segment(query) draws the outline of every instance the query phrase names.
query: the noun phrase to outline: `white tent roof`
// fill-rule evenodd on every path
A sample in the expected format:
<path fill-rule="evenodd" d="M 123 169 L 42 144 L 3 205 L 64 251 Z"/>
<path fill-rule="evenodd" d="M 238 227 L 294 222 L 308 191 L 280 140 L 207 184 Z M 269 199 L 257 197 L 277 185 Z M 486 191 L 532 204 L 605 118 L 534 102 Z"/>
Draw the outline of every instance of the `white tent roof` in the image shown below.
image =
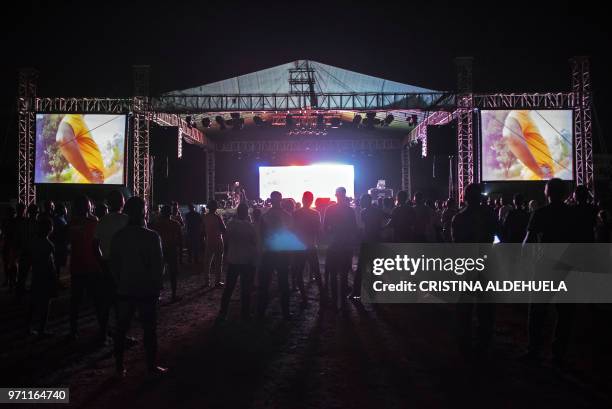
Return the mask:
<path fill-rule="evenodd" d="M 244 94 L 290 94 L 290 70 L 306 65 L 314 71 L 315 93 L 421 93 L 438 92 L 433 90 L 383 79 L 312 61 L 302 60 L 292 62 L 251 73 L 197 87 L 169 92 L 165 95 L 221 95 Z"/>

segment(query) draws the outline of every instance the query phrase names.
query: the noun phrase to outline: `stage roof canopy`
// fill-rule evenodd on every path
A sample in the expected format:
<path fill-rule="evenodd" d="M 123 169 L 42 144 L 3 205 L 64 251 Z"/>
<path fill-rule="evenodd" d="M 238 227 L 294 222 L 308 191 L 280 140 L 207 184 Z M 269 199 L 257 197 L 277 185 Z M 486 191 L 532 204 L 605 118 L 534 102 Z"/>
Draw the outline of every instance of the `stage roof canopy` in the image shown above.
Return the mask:
<path fill-rule="evenodd" d="M 302 84 L 297 84 L 302 77 L 306 78 L 310 74 L 314 84 L 314 92 L 320 94 L 363 93 L 395 93 L 399 94 L 416 93 L 437 93 L 438 91 L 397 82 L 359 73 L 310 60 L 299 60 L 289 63 L 197 87 L 169 92 L 165 95 L 233 95 L 256 94 L 289 94 Z M 294 78 L 294 87 L 289 81 Z"/>

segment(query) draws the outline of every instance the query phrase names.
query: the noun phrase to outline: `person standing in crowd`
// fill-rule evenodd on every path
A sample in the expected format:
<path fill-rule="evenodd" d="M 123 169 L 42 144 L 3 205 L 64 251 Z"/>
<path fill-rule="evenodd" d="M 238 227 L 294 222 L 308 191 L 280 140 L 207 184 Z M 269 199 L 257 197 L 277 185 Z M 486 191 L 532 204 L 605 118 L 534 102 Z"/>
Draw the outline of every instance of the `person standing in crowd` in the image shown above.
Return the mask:
<path fill-rule="evenodd" d="M 180 226 L 181 230 L 185 227 L 185 224 L 183 216 L 180 210 L 180 208 L 178 202 L 174 201 L 171 204 L 171 210 L 172 208 L 171 216 L 172 220 L 176 221 Z M 178 253 L 178 262 L 179 264 L 183 264 L 183 249 L 181 248 Z"/>
<path fill-rule="evenodd" d="M 332 297 L 331 297 L 334 308 L 338 308 L 338 296 L 340 299 L 340 307 L 345 310 L 348 286 L 348 274 L 352 267 L 353 248 L 358 231 L 356 221 L 355 213 L 350 207 L 346 195 L 346 189 L 343 187 L 338 187 L 335 194 L 337 203 L 328 207 L 325 213 L 323 226 L 324 234 L 328 235 L 329 239 L 328 253 L 326 259 L 327 266 L 330 276 Z"/>
<path fill-rule="evenodd" d="M 482 193 L 480 184 L 471 183 L 467 186 L 464 195 L 467 205 L 456 214 L 452 221 L 451 230 L 453 242 L 458 243 L 492 244 L 496 233 L 497 225 L 495 216 L 490 210 L 480 204 Z M 477 343 L 474 350 L 478 357 L 484 357 L 488 351 L 493 335 L 495 323 L 495 303 L 476 302 L 476 316 L 478 321 L 477 336 Z M 470 300 L 461 300 L 456 306 L 458 330 L 459 346 L 463 353 L 469 356 L 473 350 L 472 343 L 472 317 L 474 305 Z"/>
<path fill-rule="evenodd" d="M 40 218 L 48 218 L 52 220 L 55 216 L 55 203 L 51 200 L 45 200 L 42 205 L 42 212 L 37 216 Z"/>
<path fill-rule="evenodd" d="M 596 229 L 596 242 L 601 243 L 610 243 L 612 234 L 612 220 L 610 214 L 607 210 L 600 210 L 598 214 L 597 224 Z"/>
<path fill-rule="evenodd" d="M 524 243 L 570 243 L 576 241 L 572 231 L 576 232 L 572 219 L 575 215 L 571 208 L 564 203 L 565 193 L 564 181 L 557 178 L 552 178 L 545 184 L 545 194 L 548 204 L 534 211 L 529 221 Z M 528 324 L 528 351 L 521 359 L 532 362 L 540 359 L 544 341 L 544 336 L 543 332 L 548 311 L 548 304 L 542 303 L 531 303 L 529 307 Z M 556 303 L 557 319 L 555 331 L 555 337 L 552 348 L 555 362 L 559 363 L 563 361 L 569 340 L 575 308 L 575 304 Z"/>
<path fill-rule="evenodd" d="M 46 325 L 48 317 L 49 302 L 56 292 L 57 279 L 56 272 L 56 268 L 54 264 L 54 247 L 49 237 L 53 229 L 53 220 L 46 215 L 39 218 L 37 222 L 37 236 L 32 242 L 31 254 L 32 260 L 32 278 L 30 306 L 28 310 L 27 321 L 28 331 L 34 335 L 41 337 L 52 335 L 46 331 Z M 38 320 L 37 330 L 31 329 L 36 316 Z"/>
<path fill-rule="evenodd" d="M 526 233 L 529 220 L 529 214 L 523 207 L 524 200 L 522 194 L 515 194 L 513 200 L 514 207 L 506 214 L 505 218 L 500 220 L 501 224 L 501 241 L 505 243 L 522 243 Z"/>
<path fill-rule="evenodd" d="M 259 274 L 259 281 L 258 318 L 263 318 L 269 301 L 269 286 L 272 275 L 276 270 L 279 289 L 282 314 L 285 319 L 290 319 L 289 302 L 289 286 L 290 252 L 296 250 L 295 246 L 290 243 L 291 233 L 291 216 L 281 208 L 282 194 L 277 191 L 273 191 L 270 196 L 271 208 L 262 215 L 261 226 L 261 237 L 263 248 L 261 267 Z"/>
<path fill-rule="evenodd" d="M 50 237 L 55 249 L 55 265 L 57 272 L 58 281 L 63 270 L 66 267 L 69 249 L 69 234 L 66 204 L 60 203 L 56 207 L 55 212 L 55 216 L 53 219 L 53 231 Z"/>
<path fill-rule="evenodd" d="M 226 285 L 223 292 L 218 320 L 221 321 L 225 319 L 227 315 L 230 300 L 238 278 L 240 278 L 241 300 L 241 315 L 243 320 L 248 320 L 250 317 L 250 301 L 252 285 L 252 277 L 254 273 L 257 260 L 257 239 L 256 232 L 249 219 L 248 206 L 245 202 L 241 202 L 237 208 L 237 214 L 228 224 L 225 239 L 225 251 L 228 267 Z"/>
<path fill-rule="evenodd" d="M 25 215 L 26 207 L 23 203 L 17 203 L 16 208 L 14 238 L 13 246 L 15 253 L 15 258 L 16 264 L 14 281 L 13 286 L 17 293 L 18 291 L 19 263 L 27 256 L 23 253 L 28 249 L 23 248 L 27 245 L 27 219 Z M 19 297 L 18 293 L 17 297 Z"/>
<path fill-rule="evenodd" d="M 204 233 L 205 239 L 204 272 L 208 281 L 208 286 L 216 288 L 222 288 L 221 275 L 223 263 L 223 250 L 224 246 L 223 239 L 226 229 L 225 224 L 221 216 L 217 214 L 218 204 L 216 200 L 212 200 L 207 205 L 208 211 L 203 218 Z"/>
<path fill-rule="evenodd" d="M 318 246 L 321 230 L 321 217 L 319 212 L 312 208 L 314 197 L 313 192 L 307 191 L 303 193 L 302 200 L 303 206 L 294 212 L 293 217 L 293 228 L 299 240 L 305 245 L 306 250 L 296 251 L 293 262 L 293 273 L 296 278 L 301 295 L 303 304 L 306 304 L 307 300 L 303 278 L 303 272 L 305 265 L 308 265 L 310 275 L 315 281 L 319 290 L 320 302 L 324 302 L 324 292 L 318 256 Z"/>
<path fill-rule="evenodd" d="M 177 296 L 178 255 L 179 252 L 182 247 L 182 239 L 181 228 L 178 222 L 171 218 L 171 209 L 169 205 L 164 205 L 161 210 L 161 214 L 156 223 L 151 228 L 157 232 L 161 239 L 164 264 L 167 266 L 170 277 L 172 295 L 171 302 L 175 302 L 179 300 Z"/>
<path fill-rule="evenodd" d="M 78 316 L 84 293 L 93 298 L 97 317 L 100 328 L 99 335 L 99 341 L 105 343 L 106 339 L 108 320 L 108 312 L 105 308 L 103 272 L 100 265 L 102 258 L 99 243 L 95 236 L 98 221 L 91 213 L 91 202 L 87 196 L 81 195 L 76 198 L 72 207 L 72 217 L 69 227 L 70 232 L 71 258 L 70 266 L 71 280 L 70 321 L 70 338 L 75 341 L 78 337 Z"/>
<path fill-rule="evenodd" d="M 2 250 L 3 270 L 5 276 L 5 280 L 2 285 L 4 287 L 8 287 L 11 291 L 15 283 L 16 267 L 16 249 L 15 245 L 16 237 L 16 209 L 8 206 L 6 214 L 2 222 L 1 231 Z"/>
<path fill-rule="evenodd" d="M 446 206 L 441 215 L 442 232 L 443 242 L 452 242 L 451 227 L 453 217 L 458 213 L 457 204 L 454 198 L 449 197 L 446 202 Z"/>
<path fill-rule="evenodd" d="M 573 196 L 575 204 L 572 206 L 573 220 L 575 227 L 573 238 L 573 242 L 578 243 L 591 243 L 595 242 L 595 230 L 597 223 L 598 209 L 590 201 L 590 193 L 587 187 L 583 185 L 577 185 L 574 191 Z"/>
<path fill-rule="evenodd" d="M 30 251 L 32 247 L 32 241 L 36 238 L 37 224 L 37 219 L 39 211 L 37 204 L 30 204 L 27 209 L 27 218 L 22 221 L 18 224 L 18 232 L 21 249 L 18 261 L 18 273 L 16 291 L 18 301 L 22 298 L 25 293 L 26 282 L 27 282 L 31 266 L 31 256 Z"/>
<path fill-rule="evenodd" d="M 408 191 L 399 191 L 397 197 L 397 206 L 394 210 L 388 223 L 388 225 L 393 231 L 393 241 L 397 243 L 405 243 L 412 242 L 415 237 L 416 216 L 415 209 L 408 204 Z"/>
<path fill-rule="evenodd" d="M 413 233 L 413 241 L 416 243 L 423 243 L 432 242 L 434 239 L 434 211 L 430 207 L 425 205 L 423 194 L 420 192 L 416 192 L 413 197 L 414 204 L 413 209 L 415 215 Z"/>
<path fill-rule="evenodd" d="M 501 197 L 503 198 L 500 198 L 500 203 L 499 208 L 496 215 L 499 223 L 503 223 L 503 222 L 508 214 L 513 208 L 508 202 L 507 204 L 507 200 L 505 197 Z"/>
<path fill-rule="evenodd" d="M 194 204 L 189 204 L 189 211 L 185 217 L 186 230 L 188 243 L 187 244 L 189 262 L 199 264 L 200 249 L 201 247 L 200 241 L 202 233 L 202 219 L 196 210 Z"/>
<path fill-rule="evenodd" d="M 156 204 L 154 205 L 153 205 L 151 210 L 148 214 L 148 225 L 154 225 L 159 217 L 160 215 L 160 211 L 161 205 L 157 204 Z"/>
<path fill-rule="evenodd" d="M 537 200 L 530 200 L 528 204 L 528 211 L 530 214 L 534 214 L 532 213 L 539 208 L 539 202 L 538 204 Z"/>
<path fill-rule="evenodd" d="M 94 214 L 98 220 L 102 219 L 104 217 L 108 214 L 109 210 L 107 205 L 104 203 L 96 203 L 95 206 L 94 210 Z"/>
<path fill-rule="evenodd" d="M 166 373 L 168 369 L 157 365 L 157 306 L 161 288 L 163 269 L 163 259 L 160 236 L 155 232 L 145 227 L 146 213 L 145 201 L 138 197 L 132 197 L 125 203 L 124 212 L 128 217 L 128 224 L 114 235 L 111 242 L 111 270 L 117 285 L 117 297 L 118 323 L 114 341 L 114 352 L 116 363 L 116 370 L 119 377 L 127 376 L 124 364 L 125 339 L 135 312 L 138 312 L 144 332 L 144 346 L 148 371 L 152 376 Z"/>
<path fill-rule="evenodd" d="M 378 243 L 382 241 L 382 231 L 384 227 L 387 216 L 383 211 L 372 205 L 372 197 L 368 194 L 363 194 L 360 199 L 360 204 L 361 208 L 360 217 L 363 227 L 362 244 L 374 243 Z M 361 288 L 363 267 L 362 262 L 365 261 L 360 258 L 354 278 L 352 291 L 349 295 L 349 299 L 358 300 L 361 296 Z M 396 213 L 398 208 L 396 206 L 391 216 Z"/>
<path fill-rule="evenodd" d="M 112 190 L 107 197 L 107 201 L 110 212 L 100 220 L 95 229 L 94 237 L 98 241 L 101 255 L 100 263 L 102 274 L 99 285 L 98 290 L 100 292 L 101 306 L 103 321 L 107 321 L 109 316 L 110 311 L 114 304 L 116 285 L 110 269 L 111 255 L 111 245 L 112 239 L 116 233 L 127 225 L 128 219 L 127 215 L 123 214 L 122 210 L 125 202 L 123 194 L 117 190 Z"/>

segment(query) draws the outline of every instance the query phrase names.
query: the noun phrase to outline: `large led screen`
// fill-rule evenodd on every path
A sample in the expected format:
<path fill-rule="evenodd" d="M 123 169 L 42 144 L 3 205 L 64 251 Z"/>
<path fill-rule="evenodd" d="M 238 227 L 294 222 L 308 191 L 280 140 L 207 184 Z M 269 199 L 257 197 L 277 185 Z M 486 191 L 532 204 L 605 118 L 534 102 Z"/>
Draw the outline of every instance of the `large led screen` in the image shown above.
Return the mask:
<path fill-rule="evenodd" d="M 346 189 L 348 197 L 354 197 L 354 167 L 351 165 L 337 164 L 315 164 L 306 166 L 259 166 L 259 176 L 260 198 L 269 198 L 272 191 L 278 191 L 282 193 L 283 197 L 292 198 L 297 201 L 301 201 L 302 194 L 306 191 L 311 191 L 315 198 L 330 198 L 335 201 L 334 195 L 336 188 L 343 186 Z"/>
<path fill-rule="evenodd" d="M 573 179 L 573 118 L 571 110 L 486 110 L 481 112 L 481 140 L 482 180 L 487 181 L 517 181 L 546 180 L 554 177 L 569 180 Z"/>
<path fill-rule="evenodd" d="M 120 185 L 124 184 L 125 160 L 126 115 L 78 114 L 36 114 L 36 121 L 35 183 L 84 184 L 101 184 Z"/>

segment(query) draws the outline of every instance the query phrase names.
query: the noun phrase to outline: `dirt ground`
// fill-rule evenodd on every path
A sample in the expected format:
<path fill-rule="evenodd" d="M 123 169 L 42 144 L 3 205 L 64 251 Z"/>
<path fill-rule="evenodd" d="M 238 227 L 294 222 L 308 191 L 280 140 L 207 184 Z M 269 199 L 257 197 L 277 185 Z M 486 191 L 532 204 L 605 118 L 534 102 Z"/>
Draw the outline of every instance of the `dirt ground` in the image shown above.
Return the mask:
<path fill-rule="evenodd" d="M 527 365 L 517 360 L 526 343 L 526 307 L 522 305 L 499 305 L 494 346 L 489 361 L 478 364 L 465 360 L 458 352 L 453 334 L 454 306 L 444 304 L 364 305 L 350 303 L 347 313 L 319 307 L 316 285 L 309 285 L 309 307 L 301 309 L 296 295 L 292 297 L 293 320 L 283 322 L 275 291 L 265 322 L 241 322 L 237 287 L 227 321 L 218 327 L 214 325 L 222 291 L 203 288 L 203 278 L 193 266 L 184 266 L 179 288 L 183 300 L 169 305 L 167 285 L 161 304 L 158 330 L 160 363 L 170 369 L 165 377 L 153 379 L 145 377 L 142 342 L 126 351 L 127 379 L 115 379 L 111 346 L 97 348 L 92 342 L 97 327 L 90 305 L 80 321 L 84 335 L 74 344 L 64 338 L 68 331 L 66 289 L 53 303 L 49 328 L 57 335 L 43 340 L 27 337 L 21 324 L 25 308 L 3 289 L 0 295 L 1 321 L 0 386 L 69 386 L 71 407 L 84 408 L 381 408 L 446 408 L 453 407 L 490 408 L 557 407 L 586 408 L 611 407 L 609 334 L 600 336 L 593 344 L 594 315 L 591 307 L 582 307 L 575 327 L 568 367 L 561 370 L 547 362 L 537 365 Z M 140 340 L 142 335 L 137 320 L 130 333 Z"/>

